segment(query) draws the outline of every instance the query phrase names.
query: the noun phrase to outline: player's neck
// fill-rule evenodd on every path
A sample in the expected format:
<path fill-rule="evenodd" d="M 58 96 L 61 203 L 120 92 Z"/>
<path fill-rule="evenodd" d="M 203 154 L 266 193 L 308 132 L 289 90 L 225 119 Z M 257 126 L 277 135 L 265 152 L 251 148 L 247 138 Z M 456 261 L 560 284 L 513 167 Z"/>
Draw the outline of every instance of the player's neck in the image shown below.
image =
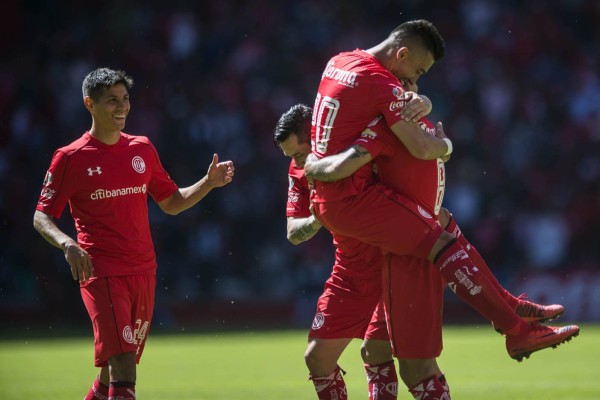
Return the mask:
<path fill-rule="evenodd" d="M 389 46 L 384 41 L 375 46 L 364 51 L 370 54 L 374 57 L 388 70 L 388 66 L 390 59 L 393 55 L 391 50 Z"/>
<path fill-rule="evenodd" d="M 104 144 L 111 145 L 115 144 L 119 141 L 120 137 L 120 130 L 108 129 L 102 129 L 98 127 L 93 123 L 91 128 L 89 132 L 93 137 Z"/>

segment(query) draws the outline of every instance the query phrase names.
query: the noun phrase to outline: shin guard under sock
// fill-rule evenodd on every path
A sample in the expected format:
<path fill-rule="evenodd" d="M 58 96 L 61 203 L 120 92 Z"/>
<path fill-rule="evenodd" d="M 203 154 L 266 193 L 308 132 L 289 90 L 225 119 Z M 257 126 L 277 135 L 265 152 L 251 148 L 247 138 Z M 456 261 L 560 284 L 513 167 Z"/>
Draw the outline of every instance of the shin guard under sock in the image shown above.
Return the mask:
<path fill-rule="evenodd" d="M 509 306 L 495 287 L 489 280 L 486 275 L 475 266 L 465 250 L 457 240 L 453 240 L 439 252 L 435 259 L 434 263 L 440 270 L 448 285 L 458 297 L 468 304 L 489 320 L 493 322 L 496 327 L 507 333 L 518 334 L 526 324 L 519 318 L 514 309 Z"/>
<path fill-rule="evenodd" d="M 518 306 L 518 300 L 509 292 L 503 288 L 475 247 L 468 241 L 462 233 L 455 220 L 451 215 L 449 222 L 445 229 L 447 231 L 454 235 L 462 246 L 467 252 L 473 263 L 485 274 L 488 279 L 496 288 L 508 305 L 514 309 Z"/>
<path fill-rule="evenodd" d="M 101 383 L 97 377 L 94 381 L 89 391 L 83 400 L 108 400 L 109 388 Z"/>
<path fill-rule="evenodd" d="M 409 388 L 409 391 L 415 400 L 451 400 L 449 387 L 443 374 L 439 377 L 434 375 L 423 380 L 413 387 Z"/>
<path fill-rule="evenodd" d="M 111 400 L 135 400 L 135 383 L 131 382 L 110 382 L 109 389 L 108 394 L 109 392 L 108 399 Z"/>
<path fill-rule="evenodd" d="M 394 362 L 393 360 L 383 364 L 372 366 L 368 364 L 364 364 L 368 383 L 369 393 L 369 400 L 396 400 L 398 391 L 398 379 Z"/>
<path fill-rule="evenodd" d="M 313 382 L 319 400 L 347 400 L 347 392 L 343 375 L 345 373 L 338 365 L 333 373 L 325 377 L 309 377 Z"/>

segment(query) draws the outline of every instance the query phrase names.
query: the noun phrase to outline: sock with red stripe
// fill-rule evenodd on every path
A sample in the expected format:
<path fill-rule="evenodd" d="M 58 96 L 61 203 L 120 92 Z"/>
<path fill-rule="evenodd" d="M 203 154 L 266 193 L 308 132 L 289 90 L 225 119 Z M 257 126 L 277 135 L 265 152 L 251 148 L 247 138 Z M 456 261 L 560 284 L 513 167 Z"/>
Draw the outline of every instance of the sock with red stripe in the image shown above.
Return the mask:
<path fill-rule="evenodd" d="M 313 382 L 319 400 L 347 400 L 347 392 L 345 382 L 343 378 L 344 371 L 338 366 L 337 366 L 333 373 L 325 377 L 309 377 Z"/>
<path fill-rule="evenodd" d="M 369 393 L 369 400 L 396 400 L 398 391 L 398 379 L 394 362 L 393 360 L 386 363 L 372 366 L 368 364 L 364 364 L 368 383 Z"/>
<path fill-rule="evenodd" d="M 434 375 L 423 380 L 413 387 L 409 388 L 409 391 L 415 400 L 451 400 L 449 387 L 443 374 L 438 377 Z"/>
<path fill-rule="evenodd" d="M 94 381 L 89 391 L 83 400 L 108 400 L 109 391 L 109 387 L 104 385 L 100 382 L 98 376 Z"/>
<path fill-rule="evenodd" d="M 496 288 L 479 268 L 474 265 L 468 254 L 459 242 L 455 238 L 444 248 L 436 256 L 434 263 L 440 270 L 449 287 L 453 290 L 456 295 L 493 323 L 496 328 L 500 329 L 508 335 L 516 335 L 528 329 L 528 325 L 522 320 L 503 298 Z"/>
<path fill-rule="evenodd" d="M 464 236 L 452 215 L 450 215 L 450 220 L 445 230 L 453 234 L 462 246 L 467 252 L 472 261 L 487 277 L 491 284 L 495 286 L 497 290 L 506 302 L 515 310 L 519 302 L 512 294 L 502 287 L 495 276 L 477 250 Z"/>
<path fill-rule="evenodd" d="M 110 382 L 108 394 L 108 400 L 135 400 L 135 383 L 130 382 L 126 382 L 120 381 L 122 382 Z"/>

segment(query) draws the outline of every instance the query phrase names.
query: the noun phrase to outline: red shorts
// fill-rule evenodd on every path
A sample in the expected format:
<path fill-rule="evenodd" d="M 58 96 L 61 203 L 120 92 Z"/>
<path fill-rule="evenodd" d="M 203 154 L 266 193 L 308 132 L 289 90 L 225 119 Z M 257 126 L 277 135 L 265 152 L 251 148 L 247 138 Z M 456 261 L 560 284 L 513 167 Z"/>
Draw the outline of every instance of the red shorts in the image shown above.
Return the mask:
<path fill-rule="evenodd" d="M 317 309 L 308 338 L 315 339 L 365 338 L 373 340 L 389 340 L 386 326 L 385 315 L 382 311 L 376 312 L 376 308 L 380 310 L 384 307 L 380 303 L 380 293 L 375 296 L 357 296 L 345 290 L 334 287 L 327 287 L 318 300 Z M 376 278 L 380 280 L 379 273 Z"/>
<path fill-rule="evenodd" d="M 380 184 L 369 187 L 363 192 L 356 196 L 343 199 L 339 201 L 322 203 L 315 203 L 315 212 L 320 222 L 330 230 L 337 234 L 355 238 L 363 242 L 400 256 L 407 255 L 423 259 L 427 259 L 431 249 L 443 231 L 433 216 L 420 206 L 402 195 L 396 193 Z"/>
<path fill-rule="evenodd" d="M 401 257 L 389 254 L 384 256 L 383 275 L 383 292 L 382 296 L 390 339 L 394 356 L 403 359 L 437 358 L 441 354 L 442 348 L 442 319 L 444 290 L 446 285 L 438 268 L 428 261 L 407 256 Z"/>
<path fill-rule="evenodd" d="M 131 275 L 127 276 L 105 277 L 91 280 L 80 285 L 81 295 L 93 325 L 95 349 L 95 367 L 107 367 L 109 358 L 115 355 L 131 352 L 136 352 L 136 363 L 139 363 L 144 347 L 151 323 L 154 304 L 154 298 L 156 279 L 155 275 Z"/>

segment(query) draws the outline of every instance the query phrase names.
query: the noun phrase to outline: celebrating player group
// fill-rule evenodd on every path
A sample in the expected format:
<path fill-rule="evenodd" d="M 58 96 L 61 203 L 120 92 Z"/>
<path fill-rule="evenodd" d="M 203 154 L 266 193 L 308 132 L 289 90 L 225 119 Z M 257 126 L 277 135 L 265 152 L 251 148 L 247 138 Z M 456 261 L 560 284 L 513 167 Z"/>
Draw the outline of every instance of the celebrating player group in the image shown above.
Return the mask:
<path fill-rule="evenodd" d="M 371 400 L 386 400 L 398 397 L 398 375 L 414 399 L 450 400 L 450 388 L 437 360 L 442 350 L 442 319 L 443 295 L 446 286 L 487 319 L 504 336 L 508 356 L 520 361 L 536 351 L 557 346 L 579 334 L 579 326 L 554 327 L 541 324 L 564 313 L 563 306 L 535 304 L 523 295 L 516 297 L 502 287 L 473 245 L 462 234 L 451 212 L 442 207 L 446 184 L 445 166 L 454 149 L 441 123 L 434 124 L 426 118 L 432 110 L 430 98 L 418 93 L 417 80 L 445 55 L 444 40 L 430 21 L 415 20 L 400 24 L 383 41 L 366 50 L 358 49 L 333 56 L 325 65 L 313 108 L 299 103 L 281 116 L 274 130 L 274 143 L 290 159 L 287 216 L 287 238 L 295 245 L 310 239 L 324 226 L 332 234 L 336 261 L 319 299 L 309 333 L 305 359 L 318 399 L 342 400 L 347 398 L 344 373 L 337 360 L 354 337 L 363 340 L 361 351 Z M 190 187 L 179 188 L 163 167 L 156 150 L 148 138 L 122 132 L 131 107 L 129 93 L 134 81 L 124 72 L 100 67 L 83 79 L 83 104 L 91 114 L 91 127 L 78 139 L 54 152 L 34 214 L 34 228 L 49 242 L 63 251 L 93 325 L 95 366 L 101 368 L 84 400 L 135 400 L 136 370 L 151 328 L 157 264 L 148 222 L 148 194 L 166 214 L 175 215 L 194 206 L 213 189 L 231 184 L 234 174 L 233 161 L 220 162 L 214 153 L 206 175 Z M 72 239 L 55 223 L 68 203 L 78 236 Z"/>
<path fill-rule="evenodd" d="M 281 117 L 275 128 L 275 140 L 285 155 L 293 158 L 289 170 L 288 237 L 296 231 L 301 233 L 295 241 L 306 240 L 322 225 L 332 233 L 336 250 L 336 259 L 333 271 L 318 302 L 314 321 L 309 334 L 306 362 L 319 399 L 346 399 L 347 395 L 341 368 L 336 363 L 351 338 L 364 338 L 362 351 L 371 399 L 397 399 L 397 378 L 392 355 L 398 359 L 400 377 L 415 399 L 450 399 L 449 386 L 436 361 L 442 350 L 441 317 L 444 286 L 448 286 L 461 299 L 491 321 L 497 331 L 503 334 L 509 356 L 519 361 L 536 351 L 556 346 L 579 334 L 578 326 L 553 327 L 540 324 L 555 318 L 565 311 L 561 305 L 542 305 L 531 302 L 524 296 L 515 297 L 501 286 L 473 245 L 463 236 L 451 213 L 441 206 L 445 190 L 445 165 L 453 151 L 452 142 L 446 137 L 441 123 L 433 124 L 426 118 L 432 107 L 429 98 L 417 94 L 417 80 L 444 56 L 444 41 L 435 27 L 425 19 L 402 23 L 382 42 L 369 49 L 340 53 L 329 60 L 322 75 L 313 110 L 303 105 L 294 106 Z M 378 289 L 381 293 L 380 301 L 375 300 Z"/>

